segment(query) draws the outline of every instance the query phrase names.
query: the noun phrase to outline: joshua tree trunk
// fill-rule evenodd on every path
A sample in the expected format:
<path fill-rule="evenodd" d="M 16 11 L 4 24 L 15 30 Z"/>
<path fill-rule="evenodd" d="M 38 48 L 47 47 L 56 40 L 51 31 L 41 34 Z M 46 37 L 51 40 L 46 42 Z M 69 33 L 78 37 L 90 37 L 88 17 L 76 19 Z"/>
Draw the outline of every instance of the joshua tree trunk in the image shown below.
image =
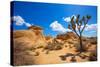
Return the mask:
<path fill-rule="evenodd" d="M 82 34 L 80 32 L 79 40 L 80 44 L 79 42 L 80 46 L 80 50 L 79 48 L 80 52 L 84 51 L 82 41 Z"/>

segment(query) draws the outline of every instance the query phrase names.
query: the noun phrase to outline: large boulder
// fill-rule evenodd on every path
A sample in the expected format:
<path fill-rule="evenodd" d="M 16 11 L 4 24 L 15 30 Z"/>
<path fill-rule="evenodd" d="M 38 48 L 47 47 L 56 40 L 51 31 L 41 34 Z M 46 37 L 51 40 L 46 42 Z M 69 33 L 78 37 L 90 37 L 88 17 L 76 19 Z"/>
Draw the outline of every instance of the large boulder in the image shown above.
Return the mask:
<path fill-rule="evenodd" d="M 35 58 L 31 55 L 29 55 L 28 56 L 27 51 L 34 50 L 34 48 L 36 48 L 40 46 L 44 46 L 42 47 L 46 46 L 46 44 L 45 37 L 41 34 L 43 33 L 39 33 L 37 34 L 36 30 L 35 32 L 31 30 L 17 30 L 19 31 L 14 31 L 13 34 L 13 51 L 14 51 L 13 55 L 14 61 L 14 65 L 20 65 L 29 64 L 33 64 L 34 60 L 33 58 Z"/>
<path fill-rule="evenodd" d="M 73 39 L 77 39 L 78 38 L 76 34 L 72 32 L 68 32 L 64 34 L 60 34 L 56 36 L 58 37 L 55 38 L 63 40 Z"/>

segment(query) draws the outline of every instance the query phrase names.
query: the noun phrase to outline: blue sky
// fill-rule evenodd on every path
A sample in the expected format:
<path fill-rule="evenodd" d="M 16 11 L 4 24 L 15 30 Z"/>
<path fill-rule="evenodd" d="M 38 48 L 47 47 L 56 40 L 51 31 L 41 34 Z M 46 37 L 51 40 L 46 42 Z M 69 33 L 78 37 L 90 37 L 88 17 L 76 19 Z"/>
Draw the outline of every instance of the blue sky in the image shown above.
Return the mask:
<path fill-rule="evenodd" d="M 46 35 L 50 35 L 54 36 L 58 34 L 58 33 L 62 33 L 61 29 L 62 31 L 64 28 L 67 33 L 67 26 L 69 22 L 67 22 L 63 19 L 65 19 L 72 16 L 77 16 L 75 15 L 80 14 L 81 18 L 82 16 L 91 15 L 92 17 L 88 23 L 88 26 L 90 26 L 89 29 L 91 30 L 85 30 L 83 33 L 84 36 L 96 36 L 97 34 L 97 30 L 91 27 L 96 27 L 97 21 L 97 7 L 95 6 L 88 6 L 76 5 L 60 4 L 54 4 L 44 3 L 28 2 L 20 2 L 16 1 L 12 3 L 13 5 L 12 13 L 12 17 L 17 16 L 21 17 L 21 19 L 24 19 L 22 21 L 27 23 L 37 25 L 42 27 L 44 31 L 43 33 Z M 27 29 L 27 26 L 25 24 L 21 25 L 16 25 L 16 23 L 14 23 L 13 26 L 14 30 L 18 30 Z M 60 31 L 57 29 L 52 29 L 55 28 L 51 26 L 55 25 L 51 23 L 55 23 L 57 24 L 58 22 L 58 26 L 61 26 L 59 27 L 63 26 L 64 27 L 60 29 Z"/>

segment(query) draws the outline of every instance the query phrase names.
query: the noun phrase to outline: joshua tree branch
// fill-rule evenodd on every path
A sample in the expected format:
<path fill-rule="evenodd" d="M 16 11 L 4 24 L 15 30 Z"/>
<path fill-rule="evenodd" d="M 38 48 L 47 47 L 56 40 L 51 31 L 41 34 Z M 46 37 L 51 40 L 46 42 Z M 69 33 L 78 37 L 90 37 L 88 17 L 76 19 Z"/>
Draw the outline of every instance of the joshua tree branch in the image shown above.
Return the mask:
<path fill-rule="evenodd" d="M 73 32 L 74 30 L 74 34 L 75 32 L 77 36 L 80 37 L 78 33 L 76 32 L 77 31 L 72 29 Z"/>
<path fill-rule="evenodd" d="M 84 25 L 84 26 L 80 32 L 82 33 L 85 28 L 87 23 L 88 23 L 88 19 L 85 24 Z"/>
<path fill-rule="evenodd" d="M 81 32 L 79 27 L 78 29 L 78 25 L 77 28 L 80 35 Z"/>

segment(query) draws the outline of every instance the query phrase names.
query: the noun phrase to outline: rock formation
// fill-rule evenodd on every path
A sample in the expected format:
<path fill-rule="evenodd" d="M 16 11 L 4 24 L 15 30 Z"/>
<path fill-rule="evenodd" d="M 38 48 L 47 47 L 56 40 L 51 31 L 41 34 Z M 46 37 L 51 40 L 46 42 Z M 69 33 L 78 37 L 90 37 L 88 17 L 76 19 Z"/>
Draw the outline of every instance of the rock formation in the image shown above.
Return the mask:
<path fill-rule="evenodd" d="M 94 38 L 83 38 L 83 41 L 85 45 L 83 45 L 87 47 L 85 47 L 87 51 L 88 52 L 84 52 L 80 54 L 79 53 L 78 55 L 79 51 L 77 51 L 77 46 L 79 45 L 78 41 L 78 37 L 72 32 L 69 32 L 64 34 L 60 34 L 58 35 L 54 38 L 50 36 L 44 36 L 42 32 L 43 32 L 42 28 L 38 26 L 32 26 L 30 27 L 26 30 L 19 30 L 13 31 L 13 47 L 14 45 L 13 49 L 14 51 L 13 56 L 14 60 L 12 61 L 14 61 L 14 65 L 22 65 L 39 64 L 52 64 L 59 63 L 76 62 L 80 62 L 89 61 L 93 60 L 91 61 L 97 60 L 96 49 L 97 40 Z M 70 56 L 71 55 L 73 56 Z"/>

